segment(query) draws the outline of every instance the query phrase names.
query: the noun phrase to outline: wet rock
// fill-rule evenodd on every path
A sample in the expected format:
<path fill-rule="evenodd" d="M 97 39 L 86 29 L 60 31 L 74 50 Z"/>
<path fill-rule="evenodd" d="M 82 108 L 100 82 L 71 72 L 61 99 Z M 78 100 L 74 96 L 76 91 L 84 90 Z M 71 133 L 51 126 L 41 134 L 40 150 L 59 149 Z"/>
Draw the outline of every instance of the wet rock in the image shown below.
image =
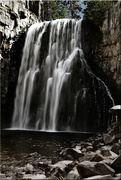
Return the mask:
<path fill-rule="evenodd" d="M 114 143 L 111 149 L 111 151 L 112 151 L 117 154 L 119 154 L 120 146 L 120 144 L 116 143 Z"/>
<path fill-rule="evenodd" d="M 84 178 L 96 175 L 97 175 L 99 174 L 95 171 L 97 170 L 93 168 L 95 167 L 88 167 L 90 166 L 86 167 L 88 166 L 83 164 L 78 164 L 77 167 L 77 169 L 81 179 Z"/>
<path fill-rule="evenodd" d="M 96 164 L 96 168 L 100 171 L 102 175 L 106 175 L 111 174 L 113 177 L 115 173 L 115 171 L 114 170 L 103 162 L 99 162 Z"/>
<path fill-rule="evenodd" d="M 112 167 L 116 170 L 117 170 L 121 169 L 121 155 L 120 155 L 112 162 L 111 167 Z"/>
<path fill-rule="evenodd" d="M 50 165 L 50 167 L 54 169 L 55 168 L 60 168 L 62 170 L 66 168 L 67 166 L 68 165 L 73 163 L 73 161 L 66 160 L 64 161 L 60 161 L 57 163 L 53 165 Z"/>
<path fill-rule="evenodd" d="M 51 176 L 45 179 L 48 180 L 60 180 L 61 177 L 59 178 L 55 176 Z"/>
<path fill-rule="evenodd" d="M 0 180 L 13 180 L 12 177 L 5 177 L 7 178 L 3 178 Z"/>
<path fill-rule="evenodd" d="M 60 155 L 66 159 L 71 160 L 77 160 L 84 155 L 80 150 L 72 148 L 66 148 L 68 149 L 63 149 L 65 150 L 61 151 Z"/>
<path fill-rule="evenodd" d="M 112 180 L 112 176 L 110 174 L 108 175 L 103 175 L 105 176 L 101 175 L 98 175 L 86 178 L 82 179 L 85 180 Z"/>
<path fill-rule="evenodd" d="M 30 164 L 28 163 L 25 167 L 24 169 L 27 174 L 31 173 L 34 169 L 34 167 Z"/>
<path fill-rule="evenodd" d="M 39 162 L 38 165 L 41 169 L 44 169 L 48 167 L 48 164 L 50 164 L 50 162 Z"/>
<path fill-rule="evenodd" d="M 5 174 L 1 173 L 0 174 L 0 178 L 4 178 L 5 176 Z"/>
<path fill-rule="evenodd" d="M 101 142 L 102 144 L 103 142 L 103 138 L 101 137 L 99 138 L 95 138 L 93 145 L 94 150 L 97 150 L 99 147 Z"/>
<path fill-rule="evenodd" d="M 46 176 L 42 174 L 38 174 L 34 175 L 30 174 L 25 174 L 22 179 L 23 180 L 28 180 L 26 179 L 31 180 L 42 180 L 46 179 Z"/>
<path fill-rule="evenodd" d="M 59 178 L 61 177 L 65 177 L 66 176 L 66 172 L 65 169 L 64 169 L 57 167 L 51 170 L 53 171 L 49 172 L 51 173 L 51 176 Z"/>
<path fill-rule="evenodd" d="M 117 179 L 115 180 L 120 180 L 121 178 L 121 173 L 115 175 Z"/>
<path fill-rule="evenodd" d="M 64 179 L 67 180 L 80 180 L 80 176 L 78 172 L 76 167 L 73 169 L 68 173 L 66 178 Z"/>
<path fill-rule="evenodd" d="M 110 151 L 108 147 L 105 146 L 101 148 L 101 154 L 104 156 L 110 156 L 111 155 Z"/>
<path fill-rule="evenodd" d="M 95 154 L 94 158 L 93 156 L 91 160 L 92 161 L 99 162 L 104 160 L 103 156 L 100 154 Z"/>
<path fill-rule="evenodd" d="M 92 146 L 92 143 L 90 142 L 81 142 L 81 147 L 84 148 L 89 147 L 87 146 Z"/>
<path fill-rule="evenodd" d="M 111 153 L 110 158 L 113 160 L 118 157 L 118 155 L 112 151 L 110 149 L 110 155 Z"/>
<path fill-rule="evenodd" d="M 79 162 L 85 161 L 89 161 L 90 160 L 94 157 L 96 153 L 94 152 L 87 152 L 87 154 L 86 152 L 84 156 L 79 158 Z"/>
<path fill-rule="evenodd" d="M 113 143 L 115 139 L 115 138 L 114 134 L 112 137 L 110 134 L 103 134 L 103 140 L 106 146 L 107 145 Z"/>
<path fill-rule="evenodd" d="M 93 147 L 91 146 L 87 146 L 86 149 L 88 151 L 93 151 Z"/>

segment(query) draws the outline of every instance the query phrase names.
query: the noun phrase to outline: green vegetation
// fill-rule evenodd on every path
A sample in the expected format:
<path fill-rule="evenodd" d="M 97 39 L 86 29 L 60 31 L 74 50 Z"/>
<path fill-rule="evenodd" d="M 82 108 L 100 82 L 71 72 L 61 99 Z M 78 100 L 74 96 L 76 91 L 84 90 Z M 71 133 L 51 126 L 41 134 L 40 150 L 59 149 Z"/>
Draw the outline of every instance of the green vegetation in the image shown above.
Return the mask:
<path fill-rule="evenodd" d="M 60 2 L 62 1 L 44 1 L 43 5 L 44 9 L 44 20 L 49 20 L 49 21 L 62 18 L 69 18 L 69 11 L 67 7 Z"/>
<path fill-rule="evenodd" d="M 74 18 L 78 19 L 80 18 L 80 14 L 78 13 L 80 13 L 82 9 L 80 3 L 79 5 L 79 0 L 74 1 L 64 0 L 66 1 L 61 0 L 63 1 L 58 1 L 54 0 L 56 1 L 44 1 L 43 5 L 44 9 L 44 20 L 51 20 L 65 18 Z"/>
<path fill-rule="evenodd" d="M 95 1 L 97 0 L 89 1 L 83 1 L 84 5 L 86 5 L 86 9 L 82 10 L 81 4 L 80 0 L 74 0 L 76 1 L 68 0 L 63 0 L 61 1 L 55 0 L 51 1 L 45 1 L 43 2 L 44 14 L 44 20 L 53 20 L 63 18 L 70 18 L 79 19 L 81 18 L 80 14 L 81 12 L 84 13 L 84 19 L 88 19 L 92 21 L 96 26 L 101 26 L 103 21 L 105 17 L 104 15 L 106 11 L 116 3 L 118 1 L 111 1 L 103 0 Z"/>
<path fill-rule="evenodd" d="M 93 0 L 95 1 L 84 1 L 84 3 L 87 7 L 88 8 L 84 9 L 83 14 L 84 12 L 84 19 L 88 19 L 92 21 L 95 25 L 100 26 L 101 26 L 105 17 L 104 16 L 105 12 L 114 5 L 117 1 L 112 1 L 102 0 L 104 1 L 100 0 L 99 1 Z"/>

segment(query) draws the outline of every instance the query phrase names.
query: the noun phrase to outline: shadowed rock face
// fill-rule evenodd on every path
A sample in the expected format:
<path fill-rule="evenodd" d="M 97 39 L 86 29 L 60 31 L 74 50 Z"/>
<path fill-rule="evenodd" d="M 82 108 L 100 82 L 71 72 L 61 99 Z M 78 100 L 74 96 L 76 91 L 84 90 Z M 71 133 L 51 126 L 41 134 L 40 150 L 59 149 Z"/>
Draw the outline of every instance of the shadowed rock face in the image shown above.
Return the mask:
<path fill-rule="evenodd" d="M 81 21 L 69 20 L 57 20 L 50 22 L 46 22 L 39 24 L 33 25 L 28 32 L 27 35 L 23 51 L 23 56 L 18 79 L 18 83 L 16 91 L 16 97 L 14 107 L 14 111 L 12 123 L 13 128 L 52 130 L 53 131 L 57 130 L 64 131 L 99 131 L 106 127 L 108 116 L 108 110 L 113 104 L 112 98 L 105 84 L 96 76 L 92 72 L 85 59 L 84 60 L 83 52 L 81 48 L 81 27 Z"/>
<path fill-rule="evenodd" d="M 0 4 L 0 46 L 1 74 L 2 74 L 1 81 L 1 95 L 2 115 L 2 127 L 9 127 L 10 125 L 11 118 L 13 111 L 13 104 L 15 93 L 16 84 L 18 76 L 18 72 L 20 67 L 22 52 L 24 44 L 26 32 L 28 28 L 29 27 L 34 23 L 39 22 L 38 18 L 39 19 L 41 15 L 41 5 L 39 0 L 35 3 L 33 3 L 33 9 L 32 6 L 32 2 L 31 5 L 31 9 L 29 6 L 29 0 L 28 2 L 24 0 L 22 1 L 2 1 Z M 36 3 L 36 7 L 38 3 L 38 7 L 35 8 L 37 9 L 34 9 Z M 31 13 L 35 11 L 34 10 L 36 11 L 36 13 Z M 37 13 L 36 15 L 38 9 L 38 15 Z"/>

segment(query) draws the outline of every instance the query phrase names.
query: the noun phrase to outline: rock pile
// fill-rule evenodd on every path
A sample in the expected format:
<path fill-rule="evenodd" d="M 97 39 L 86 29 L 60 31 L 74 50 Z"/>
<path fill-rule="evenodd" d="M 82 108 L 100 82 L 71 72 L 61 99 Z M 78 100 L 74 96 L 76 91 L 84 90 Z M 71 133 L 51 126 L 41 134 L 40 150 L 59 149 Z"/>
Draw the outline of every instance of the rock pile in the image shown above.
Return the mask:
<path fill-rule="evenodd" d="M 39 157 L 38 155 L 38 160 L 34 159 L 35 155 L 37 157 L 37 153 L 34 153 L 29 156 L 34 158 L 33 159 L 34 160 L 25 165 L 27 166 L 17 168 L 17 166 L 13 174 L 9 175 L 7 179 L 15 180 L 21 180 L 19 179 L 26 180 L 26 179 L 31 180 L 39 179 L 46 180 L 81 180 L 99 180 L 97 179 L 103 180 L 101 179 L 110 180 L 120 180 L 121 178 L 121 156 L 120 152 L 121 148 L 121 140 L 120 142 L 121 135 L 118 128 L 117 130 L 117 123 L 114 123 L 107 131 L 101 134 L 99 134 L 93 137 L 88 138 L 88 139 L 77 144 L 77 145 L 73 144 L 71 148 L 68 148 L 60 150 L 59 156 L 49 161 L 45 159 L 42 162 L 41 158 L 39 161 Z M 2 179 L 2 180 L 6 180 L 6 174 L 2 174 L 0 175 Z M 107 139 L 108 136 L 108 141 Z"/>

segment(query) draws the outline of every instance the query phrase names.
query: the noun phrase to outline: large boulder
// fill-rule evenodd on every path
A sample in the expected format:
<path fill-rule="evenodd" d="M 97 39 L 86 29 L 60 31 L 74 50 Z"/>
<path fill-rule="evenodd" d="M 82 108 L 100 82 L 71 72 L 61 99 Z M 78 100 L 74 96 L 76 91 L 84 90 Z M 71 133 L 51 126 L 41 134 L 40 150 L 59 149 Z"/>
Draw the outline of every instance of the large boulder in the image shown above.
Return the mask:
<path fill-rule="evenodd" d="M 99 173 L 96 169 L 95 167 L 96 163 L 96 162 L 85 161 L 83 162 L 78 164 L 77 167 L 78 172 L 80 175 L 81 180 L 83 178 L 84 178 L 96 175 L 99 175 Z"/>
<path fill-rule="evenodd" d="M 94 158 L 93 156 L 91 160 L 92 161 L 99 162 L 104 160 L 104 157 L 100 154 L 95 154 Z"/>
<path fill-rule="evenodd" d="M 99 162 L 96 164 L 96 168 L 102 173 L 99 174 L 104 175 L 112 174 L 110 175 L 114 176 L 115 172 L 114 170 L 103 162 Z"/>
<path fill-rule="evenodd" d="M 63 159 L 73 160 L 77 160 L 84 155 L 79 149 L 75 148 L 66 148 L 68 149 L 63 149 L 65 150 L 61 151 L 60 155 L 63 157 L 65 158 Z"/>
<path fill-rule="evenodd" d="M 121 155 L 120 155 L 112 162 L 111 167 L 112 167 L 116 170 L 117 170 L 121 169 Z"/>
<path fill-rule="evenodd" d="M 120 146 L 120 144 L 118 143 L 114 143 L 111 149 L 111 151 L 112 151 L 117 154 L 119 154 Z"/>

